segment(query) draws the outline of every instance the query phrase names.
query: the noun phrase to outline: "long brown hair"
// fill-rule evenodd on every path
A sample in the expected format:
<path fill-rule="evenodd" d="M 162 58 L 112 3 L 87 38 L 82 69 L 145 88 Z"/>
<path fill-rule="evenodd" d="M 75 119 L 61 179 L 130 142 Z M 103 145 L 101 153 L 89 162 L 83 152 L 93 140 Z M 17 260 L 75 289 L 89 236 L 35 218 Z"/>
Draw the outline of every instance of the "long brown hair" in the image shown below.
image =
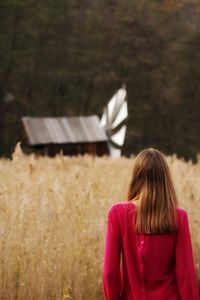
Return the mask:
<path fill-rule="evenodd" d="M 131 182 L 129 187 L 128 196 L 129 201 L 133 200 L 134 201 L 139 199 L 139 204 L 136 211 L 136 230 L 141 233 L 163 233 L 172 232 L 177 229 L 176 210 L 178 203 L 168 164 L 163 154 L 155 149 L 151 148 L 142 150 L 135 158 L 133 172 Z"/>

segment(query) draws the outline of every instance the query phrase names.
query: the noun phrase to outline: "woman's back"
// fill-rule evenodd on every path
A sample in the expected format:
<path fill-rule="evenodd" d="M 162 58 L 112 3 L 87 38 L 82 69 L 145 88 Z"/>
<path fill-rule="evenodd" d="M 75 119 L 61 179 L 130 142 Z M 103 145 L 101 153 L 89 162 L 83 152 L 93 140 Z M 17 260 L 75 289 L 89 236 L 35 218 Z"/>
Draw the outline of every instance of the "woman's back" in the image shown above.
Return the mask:
<path fill-rule="evenodd" d="M 138 234 L 134 228 L 137 207 L 132 201 L 118 203 L 112 206 L 109 212 L 105 251 L 103 281 L 106 299 L 111 300 L 197 300 L 198 296 L 191 242 L 187 215 L 185 211 L 176 207 L 178 218 L 178 229 L 176 232 L 155 234 Z M 122 266 L 119 260 L 122 254 Z"/>

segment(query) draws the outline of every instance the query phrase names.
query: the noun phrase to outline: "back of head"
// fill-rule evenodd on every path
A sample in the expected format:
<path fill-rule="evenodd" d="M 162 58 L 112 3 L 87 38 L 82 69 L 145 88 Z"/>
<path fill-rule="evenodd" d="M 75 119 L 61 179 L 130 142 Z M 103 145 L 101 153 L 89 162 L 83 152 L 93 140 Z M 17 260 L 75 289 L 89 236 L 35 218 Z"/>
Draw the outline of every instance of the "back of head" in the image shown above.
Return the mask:
<path fill-rule="evenodd" d="M 139 205 L 137 206 L 136 223 L 136 228 L 139 233 L 161 233 L 172 232 L 176 230 L 176 216 L 175 209 L 177 206 L 177 199 L 168 164 L 164 156 L 159 150 L 151 148 L 149 149 L 145 149 L 140 152 L 135 159 L 132 178 L 129 189 L 128 200 L 139 200 Z"/>

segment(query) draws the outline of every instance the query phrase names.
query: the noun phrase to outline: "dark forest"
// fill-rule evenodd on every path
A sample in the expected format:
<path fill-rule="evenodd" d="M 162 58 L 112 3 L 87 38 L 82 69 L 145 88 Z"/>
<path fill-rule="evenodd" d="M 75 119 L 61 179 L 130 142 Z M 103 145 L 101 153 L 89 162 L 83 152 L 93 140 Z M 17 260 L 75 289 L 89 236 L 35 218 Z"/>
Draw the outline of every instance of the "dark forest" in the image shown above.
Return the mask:
<path fill-rule="evenodd" d="M 126 84 L 128 99 L 129 116 L 123 155 L 129 155 L 145 147 L 156 147 L 168 154 L 177 153 L 178 156 L 195 159 L 200 150 L 200 6 L 198 1 L 170 1 L 96 0 L 92 1 L 86 0 L 35 1 L 29 0 L 1 0 L 0 5 L 0 156 L 10 156 L 16 143 L 21 138 L 20 125 L 21 116 L 73 116 L 97 114 L 100 118 L 104 107 L 117 89 Z"/>

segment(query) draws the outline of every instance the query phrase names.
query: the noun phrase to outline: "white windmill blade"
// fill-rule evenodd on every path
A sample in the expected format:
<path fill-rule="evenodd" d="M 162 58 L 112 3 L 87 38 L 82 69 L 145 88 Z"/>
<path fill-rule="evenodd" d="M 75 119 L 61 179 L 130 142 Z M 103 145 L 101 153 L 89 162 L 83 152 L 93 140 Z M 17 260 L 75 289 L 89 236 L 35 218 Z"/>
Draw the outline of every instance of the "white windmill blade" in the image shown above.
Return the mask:
<path fill-rule="evenodd" d="M 113 112 L 115 108 L 116 104 L 116 95 L 114 95 L 109 102 L 107 106 L 107 118 L 110 122 L 112 120 Z"/>
<path fill-rule="evenodd" d="M 113 129 L 120 125 L 120 124 L 126 120 L 128 116 L 128 112 L 127 103 L 128 102 L 124 101 L 119 112 L 114 121 L 111 125 L 112 130 Z"/>
<path fill-rule="evenodd" d="M 116 148 L 121 148 L 123 146 L 125 138 L 126 129 L 126 125 L 123 125 L 119 131 L 112 135 L 111 136 L 110 138 L 111 144 L 115 145 Z"/>
<path fill-rule="evenodd" d="M 128 115 L 128 111 L 126 97 L 126 91 L 123 87 L 117 91 L 111 99 L 105 109 L 101 119 L 101 124 L 104 128 L 108 137 L 109 142 L 109 148 L 111 156 L 115 157 L 119 157 L 121 154 L 121 150 L 124 143 L 125 135 L 126 131 L 126 127 L 125 123 L 127 119 Z"/>
<path fill-rule="evenodd" d="M 118 114 L 119 114 L 121 107 L 123 104 L 125 100 L 126 95 L 126 91 L 123 87 L 116 92 L 109 102 L 106 108 L 105 110 L 104 108 L 104 112 L 101 119 L 101 125 L 104 126 L 108 126 L 108 124 L 112 124 Z"/>
<path fill-rule="evenodd" d="M 126 130 L 126 126 L 124 125 L 120 130 L 120 131 L 113 135 L 110 140 L 109 147 L 110 155 L 114 158 L 120 157 L 121 156 L 122 148 L 124 141 Z"/>
<path fill-rule="evenodd" d="M 126 90 L 124 88 L 120 88 L 111 99 L 108 104 L 107 107 L 107 121 L 109 124 L 113 123 L 114 120 L 120 111 L 122 105 L 125 100 L 126 94 Z"/>

